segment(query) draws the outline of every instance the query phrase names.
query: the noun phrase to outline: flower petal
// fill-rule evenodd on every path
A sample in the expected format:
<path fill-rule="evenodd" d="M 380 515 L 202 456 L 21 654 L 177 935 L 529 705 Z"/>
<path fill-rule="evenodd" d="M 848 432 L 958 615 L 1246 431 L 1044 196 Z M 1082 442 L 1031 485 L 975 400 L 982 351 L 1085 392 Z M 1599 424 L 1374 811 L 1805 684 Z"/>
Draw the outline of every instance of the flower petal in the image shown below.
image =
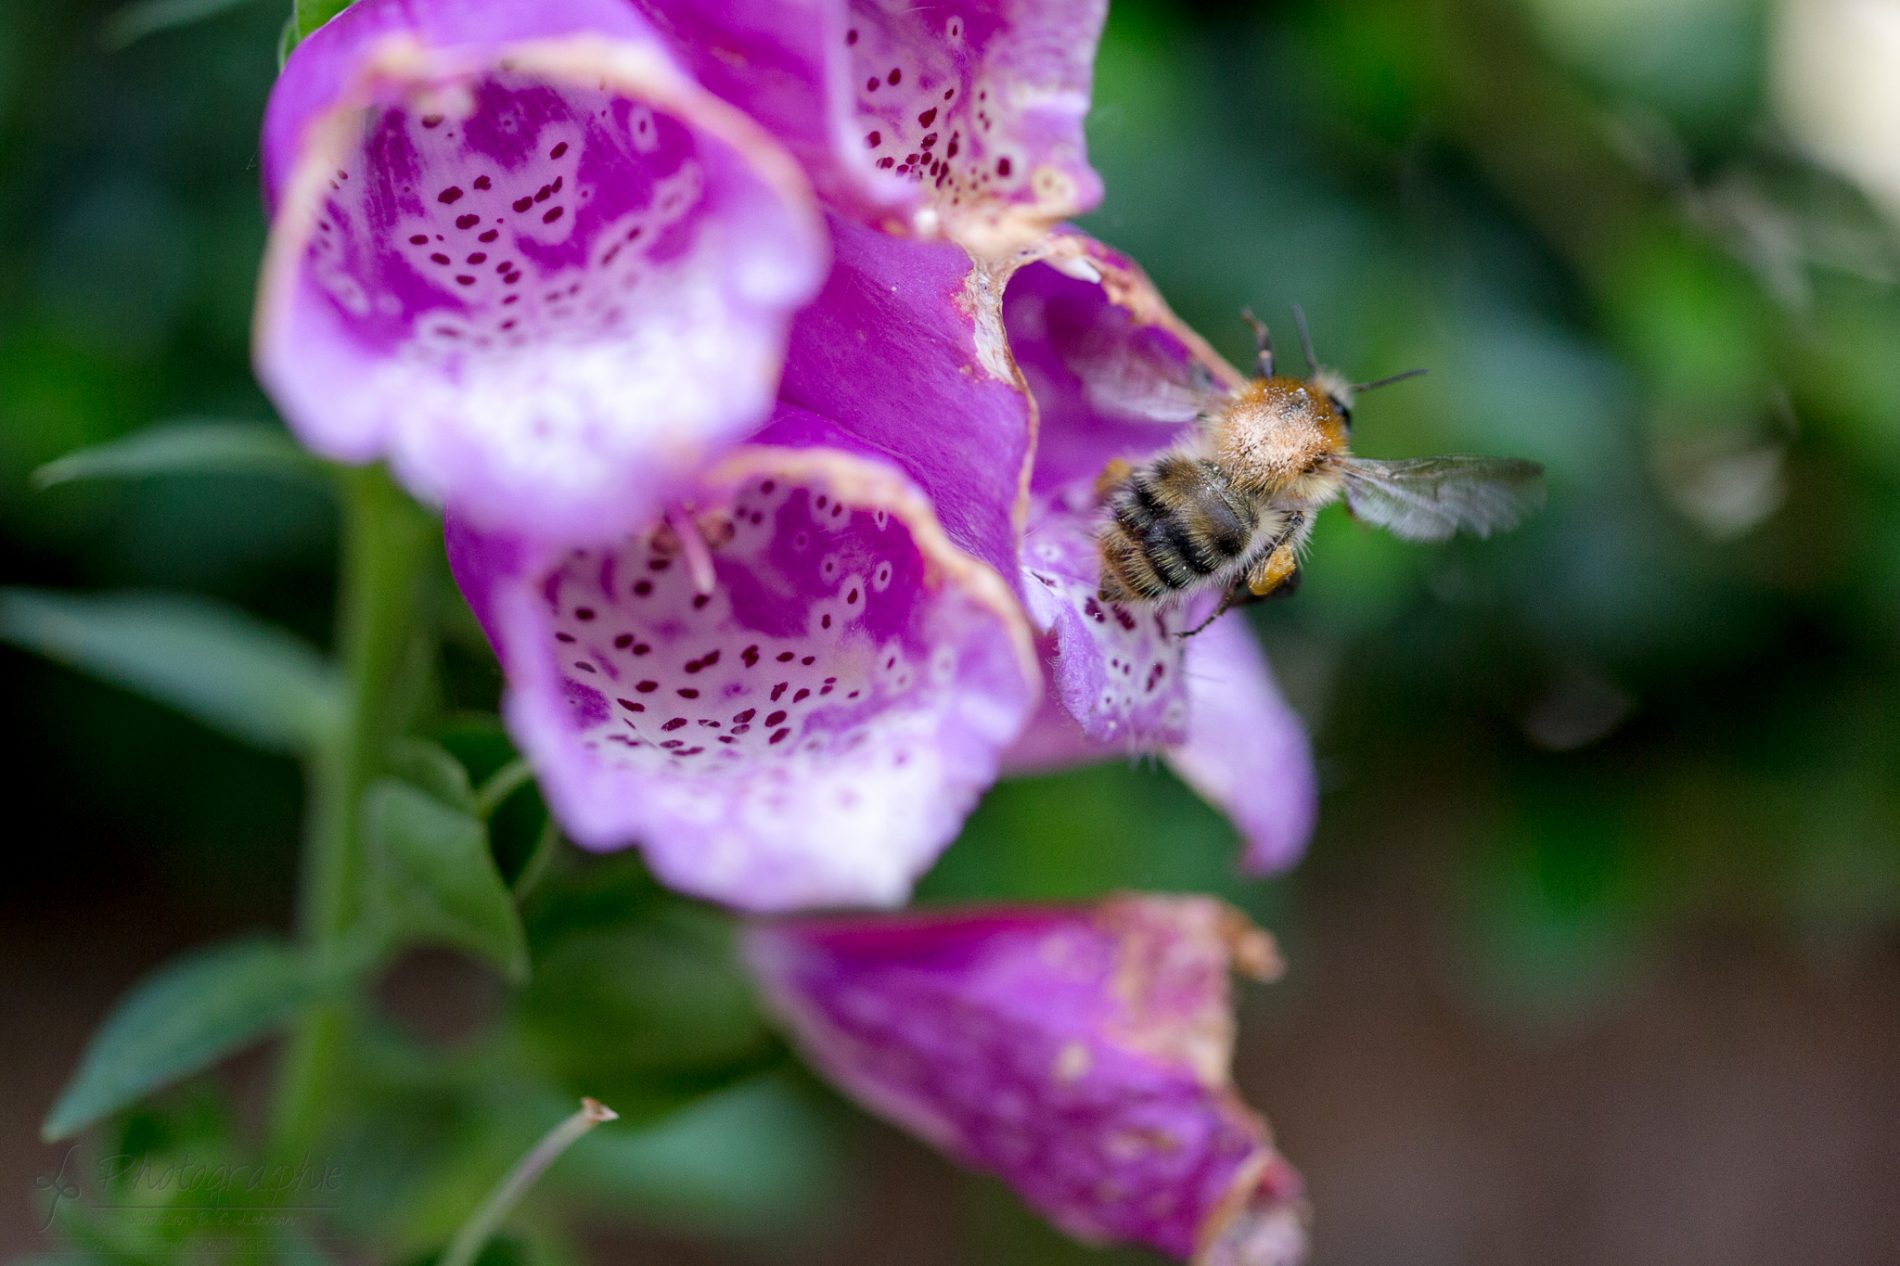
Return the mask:
<path fill-rule="evenodd" d="M 1032 443 L 1032 407 L 1006 348 L 997 297 L 1001 287 L 997 268 L 975 262 L 956 244 L 893 238 L 833 217 L 836 262 L 819 298 L 800 314 L 793 328 L 781 393 L 784 399 L 835 420 L 843 429 L 895 459 L 927 492 L 952 540 L 1014 581 L 1019 533 L 1015 512 Z"/>
<path fill-rule="evenodd" d="M 1100 179 L 1086 163 L 1082 122 L 1088 108 L 1093 59 L 1106 11 L 1106 0 L 969 0 L 955 5 L 920 5 L 884 0 L 755 0 L 703 5 L 695 0 L 636 0 L 657 26 L 673 35 L 680 54 L 703 83 L 765 124 L 799 156 L 826 200 L 861 221 L 929 233 L 940 227 L 982 254 L 998 259 L 1060 220 L 1093 207 L 1101 195 Z"/>
<path fill-rule="evenodd" d="M 1218 621 L 1192 639 L 1186 666 L 1190 723 L 1185 741 L 1167 750 L 1168 763 L 1196 792 L 1232 819 L 1245 841 L 1242 866 L 1253 874 L 1288 869 L 1302 853 L 1317 817 L 1317 784 L 1310 745 L 1301 719 L 1286 703 L 1274 684 L 1264 655 L 1244 620 L 1231 616 Z"/>
<path fill-rule="evenodd" d="M 764 911 L 833 904 L 895 904 L 954 835 L 1041 693 L 1028 634 L 1001 578 L 950 545 L 917 490 L 884 462 L 809 442 L 824 431 L 813 419 L 791 416 L 711 469 L 692 498 L 695 530 L 660 523 L 610 548 L 545 551 L 450 523 L 450 563 L 495 646 L 510 684 L 504 712 L 565 829 L 581 844 L 601 849 L 639 843 L 656 873 L 679 890 Z"/>
<path fill-rule="evenodd" d="M 265 181 L 274 216 L 259 302 L 255 347 L 260 375 L 303 440 L 323 454 L 354 462 L 387 455 L 412 489 L 487 527 L 576 542 L 611 538 L 653 517 L 674 482 L 690 475 L 769 416 L 789 317 L 820 285 L 826 256 L 822 226 L 798 168 L 759 128 L 682 76 L 639 15 L 612 0 L 541 6 L 487 0 L 363 0 L 299 44 L 273 94 L 265 126 Z"/>
<path fill-rule="evenodd" d="M 1037 453 L 1029 484 L 1029 525 L 1023 548 L 1024 593 L 1037 627 L 1050 639 L 1051 689 L 1091 741 L 1145 751 L 1184 740 L 1190 723 L 1182 632 L 1212 609 L 1212 596 L 1166 610 L 1099 601 L 1101 563 L 1095 540 L 1101 517 L 1097 480 L 1111 459 L 1139 460 L 1173 443 L 1193 418 L 1199 395 L 1212 386 L 1237 382 L 1239 376 L 1178 320 L 1132 262 L 1078 233 L 1053 237 L 1040 259 L 1014 273 L 1005 292 L 1003 314 L 1011 351 L 1037 405 Z"/>
<path fill-rule="evenodd" d="M 746 950 L 756 977 L 811 1061 L 859 1102 L 968 1164 L 997 1173 L 1054 1223 L 1081 1239 L 1143 1242 L 1180 1258 L 1232 1266 L 1272 1266 L 1299 1261 L 1305 1243 L 1298 1176 L 1273 1149 L 1265 1123 L 1238 1099 L 1229 1078 L 1234 1023 L 1227 975 L 1233 966 L 1265 978 L 1276 969 L 1271 943 L 1232 909 L 1204 897 L 1124 897 L 1090 909 L 967 910 L 872 919 L 785 922 L 751 929 Z"/>

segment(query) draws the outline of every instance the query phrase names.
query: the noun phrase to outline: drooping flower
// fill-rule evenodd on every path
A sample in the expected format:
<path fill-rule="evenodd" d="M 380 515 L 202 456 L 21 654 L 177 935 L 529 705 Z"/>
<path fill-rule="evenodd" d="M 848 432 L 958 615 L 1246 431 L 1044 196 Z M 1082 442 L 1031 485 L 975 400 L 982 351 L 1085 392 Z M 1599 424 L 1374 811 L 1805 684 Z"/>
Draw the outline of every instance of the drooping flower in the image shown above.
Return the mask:
<path fill-rule="evenodd" d="M 1026 488 L 1022 591 L 1045 644 L 1051 699 L 1012 761 L 1017 769 L 1046 768 L 1116 753 L 1159 751 L 1186 781 L 1234 820 L 1245 840 L 1244 865 L 1251 871 L 1281 870 L 1299 857 L 1316 815 L 1316 786 L 1309 746 L 1300 720 L 1279 694 L 1257 643 L 1239 613 L 1230 613 L 1189 638 L 1180 635 L 1200 624 L 1212 606 L 1192 603 L 1166 611 L 1101 602 L 1097 595 L 1101 566 L 1095 540 L 1101 512 L 1097 481 L 1111 460 L 1138 462 L 1174 444 L 1193 420 L 1197 397 L 1235 384 L 1240 377 L 1173 314 L 1133 262 L 1078 232 L 1055 234 L 1011 277 L 1003 302 L 1003 322 L 1012 354 L 1037 405 L 1038 445 Z"/>
<path fill-rule="evenodd" d="M 998 1174 L 1053 1223 L 1080 1239 L 1142 1243 L 1204 1266 L 1289 1266 L 1305 1256 L 1305 1212 L 1299 1176 L 1274 1148 L 1265 1123 L 1240 1100 L 1229 1079 L 1234 1030 L 1228 975 L 1235 967 L 1263 980 L 1278 971 L 1271 943 L 1232 909 L 1206 898 L 1132 896 L 1084 909 L 957 910 L 877 918 L 787 921 L 756 926 L 748 934 L 747 958 L 765 996 L 811 1062 L 856 1101 L 967 1164 Z"/>
<path fill-rule="evenodd" d="M 634 529 L 662 505 L 669 488 L 766 419 L 772 404 L 787 321 L 823 280 L 824 235 L 805 179 L 766 132 L 687 77 L 645 20 L 620 0 L 521 5 L 497 0 L 362 0 L 297 46 L 273 92 L 264 125 L 264 181 L 273 219 L 257 314 L 258 371 L 301 439 L 325 455 L 356 462 L 385 455 L 409 487 L 478 521 L 573 541 Z"/>
<path fill-rule="evenodd" d="M 1009 767 L 1024 772 L 1156 752 L 1241 827 L 1250 871 L 1282 869 L 1297 857 L 1313 825 L 1317 790 L 1302 723 L 1280 696 L 1241 615 L 1229 614 L 1189 640 L 1179 636 L 1212 608 L 1194 606 L 1162 612 L 1099 601 L 1099 477 L 1111 459 L 1141 459 L 1173 444 L 1191 422 L 1196 392 L 1236 382 L 1239 376 L 1173 314 L 1133 262 L 1074 231 L 1057 232 L 1007 261 L 973 260 L 951 246 L 901 242 L 833 223 L 835 262 L 824 292 L 794 326 L 782 392 L 892 456 L 931 497 L 953 541 L 1009 577 L 1041 637 L 1050 699 L 1010 756 Z"/>
<path fill-rule="evenodd" d="M 491 535 L 451 518 L 448 541 L 452 569 L 495 648 L 510 685 L 504 712 L 560 822 L 578 843 L 601 849 L 638 843 L 658 876 L 680 890 L 752 910 L 897 903 L 959 828 L 1035 704 L 1040 688 L 1030 636 L 1013 597 L 996 573 L 949 543 L 923 495 L 894 467 L 813 415 L 785 405 L 766 432 L 718 462 L 687 493 L 690 507 L 603 547 L 545 547 L 531 538 Z"/>
<path fill-rule="evenodd" d="M 940 229 L 982 255 L 999 256 L 1033 241 L 1054 223 L 1093 207 L 1101 196 L 1101 181 L 1086 162 L 1082 123 L 1088 108 L 1094 55 L 1106 13 L 1106 0 L 964 0 L 960 3 L 920 5 L 899 0 L 728 0 L 723 3 L 635 0 L 656 26 L 672 35 L 677 50 L 705 86 L 744 109 L 771 130 L 804 164 L 825 203 L 849 217 L 928 235 Z"/>

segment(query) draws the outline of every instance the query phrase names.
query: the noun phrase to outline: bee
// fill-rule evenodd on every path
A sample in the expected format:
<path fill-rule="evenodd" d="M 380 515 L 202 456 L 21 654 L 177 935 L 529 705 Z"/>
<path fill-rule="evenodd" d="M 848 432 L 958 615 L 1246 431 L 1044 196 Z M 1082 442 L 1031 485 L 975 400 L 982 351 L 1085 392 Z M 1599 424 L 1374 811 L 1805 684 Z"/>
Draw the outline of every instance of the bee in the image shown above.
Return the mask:
<path fill-rule="evenodd" d="M 1098 482 L 1107 517 L 1098 534 L 1102 568 L 1099 596 L 1105 602 L 1167 606 L 1204 592 L 1222 595 L 1214 615 L 1180 636 L 1192 636 L 1231 607 L 1291 593 L 1297 586 L 1316 513 L 1340 497 L 1354 517 L 1411 541 L 1443 541 L 1462 529 L 1482 536 L 1516 527 L 1542 503 L 1542 466 L 1517 459 L 1461 455 L 1389 461 L 1352 456 L 1348 446 L 1355 396 L 1424 373 L 1418 369 L 1359 385 L 1318 364 L 1301 309 L 1293 309 L 1308 370 L 1304 377 L 1277 375 L 1269 330 L 1251 312 L 1243 313 L 1256 338 L 1256 377 L 1235 391 L 1200 399 L 1194 429 L 1179 444 L 1142 465 L 1112 461 Z"/>

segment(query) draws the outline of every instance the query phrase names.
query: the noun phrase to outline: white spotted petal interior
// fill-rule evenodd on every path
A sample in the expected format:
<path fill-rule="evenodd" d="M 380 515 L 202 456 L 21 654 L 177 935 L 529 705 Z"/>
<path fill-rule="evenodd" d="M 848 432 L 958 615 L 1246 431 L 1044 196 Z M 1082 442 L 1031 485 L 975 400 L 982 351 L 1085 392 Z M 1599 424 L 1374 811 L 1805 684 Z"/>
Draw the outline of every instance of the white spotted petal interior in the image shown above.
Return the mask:
<path fill-rule="evenodd" d="M 485 574 L 497 553 L 465 534 L 451 535 L 451 555 L 495 642 L 512 684 L 506 712 L 567 831 L 589 847 L 639 844 L 662 879 L 698 895 L 753 909 L 900 902 L 996 773 L 1000 752 L 1020 731 L 1039 690 L 1026 637 L 999 577 L 950 550 L 914 493 L 894 473 L 838 452 L 806 453 L 780 471 L 769 448 L 743 452 L 742 466 L 703 488 L 693 513 L 646 530 L 611 548 L 566 551 L 543 566 L 499 578 Z"/>

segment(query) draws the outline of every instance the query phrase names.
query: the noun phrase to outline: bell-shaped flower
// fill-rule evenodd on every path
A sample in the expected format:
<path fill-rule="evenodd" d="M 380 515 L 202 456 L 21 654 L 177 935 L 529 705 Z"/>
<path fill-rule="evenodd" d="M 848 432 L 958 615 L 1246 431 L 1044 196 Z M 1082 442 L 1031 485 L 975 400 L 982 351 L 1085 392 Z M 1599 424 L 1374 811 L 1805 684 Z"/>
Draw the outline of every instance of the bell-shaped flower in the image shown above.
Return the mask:
<path fill-rule="evenodd" d="M 766 923 L 748 931 L 746 958 L 769 1003 L 812 1063 L 854 1100 L 963 1162 L 998 1175 L 1060 1229 L 1085 1240 L 1141 1243 L 1203 1266 L 1290 1266 L 1304 1258 L 1306 1213 L 1299 1176 L 1274 1148 L 1266 1123 L 1241 1101 L 1229 1077 L 1235 1025 L 1228 976 L 1233 968 L 1265 980 L 1279 968 L 1270 941 L 1235 911 L 1206 897 L 1127 896 L 1094 907 L 969 910 Z"/>
<path fill-rule="evenodd" d="M 1159 752 L 1196 790 L 1231 816 L 1245 837 L 1244 865 L 1253 872 L 1281 869 L 1297 859 L 1317 813 L 1311 753 L 1300 720 L 1280 696 L 1255 639 L 1235 612 L 1188 636 L 1213 610 L 1213 596 L 1164 610 L 1100 601 L 1101 560 L 1095 537 L 1102 521 L 1100 478 L 1112 460 L 1138 464 L 1178 442 L 1194 421 L 1197 402 L 1240 381 L 1239 376 L 1174 315 L 1133 262 L 1077 232 L 1054 235 L 1011 277 L 1003 301 L 1003 324 L 1012 355 L 1036 403 L 1038 427 L 1034 464 L 1027 481 L 1022 593 L 1045 643 L 1051 701 L 1015 754 L 1013 767 L 1033 770 L 1116 753 Z"/>
<path fill-rule="evenodd" d="M 1247 869 L 1264 872 L 1290 865 L 1304 845 L 1317 811 L 1314 771 L 1303 727 L 1281 696 L 1241 615 L 1229 614 L 1191 638 L 1183 638 L 1212 605 L 1160 610 L 1100 602 L 1100 476 L 1113 459 L 1140 461 L 1176 443 L 1192 421 L 1194 399 L 1240 377 L 1174 316 L 1133 263 L 1079 233 L 1064 231 L 1005 261 L 975 260 L 952 245 L 896 240 L 833 220 L 835 261 L 823 293 L 794 326 L 782 393 L 893 457 L 931 497 L 950 537 L 1010 578 L 1041 637 L 1049 700 L 1011 755 L 1009 768 L 1024 772 L 1157 752 L 1243 831 Z"/>
<path fill-rule="evenodd" d="M 674 39 L 678 53 L 705 86 L 747 111 L 801 159 L 826 204 L 853 218 L 927 236 L 942 230 L 980 255 L 1000 256 L 1100 201 L 1102 183 L 1086 161 L 1082 123 L 1088 108 L 1094 55 L 1106 13 L 1107 0 L 978 0 L 926 5 L 878 0 L 637 0 L 638 7 Z"/>
<path fill-rule="evenodd" d="M 361 0 L 296 46 L 270 98 L 262 137 L 263 177 L 272 220 L 255 323 L 257 370 L 298 437 L 322 454 L 350 462 L 386 457 L 412 490 L 488 527 L 580 543 L 634 530 L 662 508 L 671 489 L 769 417 L 789 319 L 822 282 L 827 253 L 821 219 L 801 169 L 763 127 L 692 80 L 660 34 L 625 0 L 522 4 L 501 0 Z"/>
<path fill-rule="evenodd" d="M 751 910 L 898 903 L 959 828 L 1041 695 L 1032 639 L 1015 599 L 998 573 L 952 545 L 920 490 L 889 462 L 806 412 L 784 405 L 768 430 L 719 461 L 678 498 L 683 507 L 606 546 L 548 547 L 529 537 L 490 534 L 452 517 L 448 537 L 451 566 L 497 653 L 509 685 L 503 708 L 512 733 L 536 768 L 553 812 L 577 843 L 601 849 L 638 844 L 657 875 L 680 890 Z"/>

